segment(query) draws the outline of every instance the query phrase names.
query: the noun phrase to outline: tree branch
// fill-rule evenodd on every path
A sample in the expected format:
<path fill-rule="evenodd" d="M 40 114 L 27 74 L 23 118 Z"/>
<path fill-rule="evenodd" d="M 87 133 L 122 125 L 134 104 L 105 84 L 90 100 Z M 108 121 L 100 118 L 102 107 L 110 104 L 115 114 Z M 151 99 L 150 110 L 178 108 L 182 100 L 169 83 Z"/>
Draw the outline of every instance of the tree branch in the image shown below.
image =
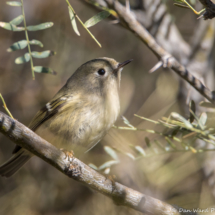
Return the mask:
<path fill-rule="evenodd" d="M 204 20 L 211 19 L 215 17 L 215 4 L 210 0 L 199 0 L 204 7 L 205 7 L 205 11 L 202 16 L 199 17 L 202 17 L 203 15 L 204 19 Z"/>
<path fill-rule="evenodd" d="M 37 156 L 41 158 L 45 161 L 50 164 L 69 177 L 75 180 L 80 182 L 88 187 L 93 189 L 113 199 L 116 204 L 126 206 L 142 212 L 147 214 L 156 215 L 162 215 L 166 214 L 171 215 L 178 215 L 180 214 L 173 206 L 151 197 L 134 190 L 119 183 L 112 181 L 94 170 L 76 158 L 75 157 L 69 158 L 65 156 L 65 153 L 60 150 L 40 137 L 28 128 L 19 122 L 11 118 L 4 113 L 0 112 L 0 132 L 6 136 L 16 144 L 26 149 Z M 191 212 L 186 214 L 192 214 Z"/>
<path fill-rule="evenodd" d="M 192 85 L 199 93 L 210 101 L 210 102 L 215 103 L 215 96 L 214 92 L 207 88 L 200 80 L 195 77 L 180 63 L 169 53 L 159 45 L 156 41 L 144 27 L 138 22 L 133 14 L 129 11 L 121 4 L 117 1 L 113 0 L 105 0 L 105 1 L 108 5 L 108 6 L 116 11 L 120 19 L 120 24 L 124 27 L 133 32 L 141 41 L 145 43 L 148 48 L 156 55 L 162 64 L 164 68 L 169 68 L 176 72 L 176 73 L 186 81 Z M 88 2 L 88 0 L 84 1 Z"/>

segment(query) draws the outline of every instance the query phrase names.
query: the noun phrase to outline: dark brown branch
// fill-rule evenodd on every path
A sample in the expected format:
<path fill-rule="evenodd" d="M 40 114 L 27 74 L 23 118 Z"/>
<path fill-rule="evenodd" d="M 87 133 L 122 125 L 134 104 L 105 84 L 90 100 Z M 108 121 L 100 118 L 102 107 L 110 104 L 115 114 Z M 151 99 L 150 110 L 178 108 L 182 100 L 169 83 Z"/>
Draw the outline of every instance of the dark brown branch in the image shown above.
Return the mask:
<path fill-rule="evenodd" d="M 142 212 L 147 214 L 156 215 L 166 215 L 164 214 L 173 215 L 178 215 L 180 214 L 173 206 L 151 197 L 134 190 L 119 183 L 111 181 L 82 162 L 75 157 L 68 159 L 65 155 L 65 153 L 60 150 L 40 137 L 28 128 L 19 122 L 11 118 L 4 113 L 0 112 L 0 132 L 6 136 L 16 144 L 28 150 L 32 153 L 41 158 L 45 161 L 50 164 L 69 177 L 73 179 L 82 183 L 88 187 L 93 189 L 113 199 L 116 204 L 126 206 Z M 191 212 L 186 214 L 192 214 Z"/>
<path fill-rule="evenodd" d="M 210 101 L 210 102 L 215 103 L 215 97 L 214 93 L 205 86 L 204 85 L 200 80 L 195 77 L 181 64 L 172 56 L 158 44 L 155 40 L 149 33 L 136 19 L 132 13 L 127 10 L 124 6 L 117 1 L 111 0 L 105 0 L 109 6 L 111 8 L 115 10 L 119 16 L 122 25 L 126 28 L 133 32 L 136 36 L 140 38 L 140 40 L 144 42 L 148 47 L 163 63 L 167 67 L 173 70 L 174 71 L 181 77 L 186 81 L 192 85 L 199 93 Z"/>
<path fill-rule="evenodd" d="M 205 9 L 205 11 L 202 16 L 203 16 L 205 20 L 214 18 L 215 16 L 215 4 L 210 0 L 199 0 L 204 7 Z"/>

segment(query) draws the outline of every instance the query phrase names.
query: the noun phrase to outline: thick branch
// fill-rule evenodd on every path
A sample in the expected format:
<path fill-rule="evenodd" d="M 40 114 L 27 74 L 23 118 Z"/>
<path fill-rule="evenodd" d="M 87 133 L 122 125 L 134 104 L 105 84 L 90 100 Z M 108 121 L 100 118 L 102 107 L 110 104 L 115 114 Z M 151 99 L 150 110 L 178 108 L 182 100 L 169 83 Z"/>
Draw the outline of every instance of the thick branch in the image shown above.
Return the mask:
<path fill-rule="evenodd" d="M 173 215 L 179 215 L 180 213 L 172 206 L 168 204 L 154 198 L 145 195 L 139 192 L 125 186 L 119 183 L 111 181 L 88 166 L 76 158 L 75 157 L 71 158 L 66 157 L 64 153 L 60 150 L 40 137 L 28 128 L 19 122 L 12 119 L 4 113 L 0 112 L 0 132 L 6 136 L 16 144 L 28 150 L 32 153 L 36 155 L 44 160 L 50 164 L 69 177 L 84 184 L 85 185 L 113 199 L 117 205 L 124 205 L 147 214 L 156 215 L 166 215 L 164 214 Z"/>

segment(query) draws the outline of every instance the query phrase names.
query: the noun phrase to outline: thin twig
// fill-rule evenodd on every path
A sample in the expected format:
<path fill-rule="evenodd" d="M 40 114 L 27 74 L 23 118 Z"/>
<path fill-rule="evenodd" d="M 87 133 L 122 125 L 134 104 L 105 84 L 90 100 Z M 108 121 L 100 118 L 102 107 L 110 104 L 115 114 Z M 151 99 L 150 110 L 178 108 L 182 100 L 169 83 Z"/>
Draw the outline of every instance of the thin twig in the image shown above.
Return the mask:
<path fill-rule="evenodd" d="M 32 77 L 34 81 L 35 79 L 34 68 L 32 56 L 31 50 L 30 43 L 28 35 L 27 27 L 26 22 L 24 8 L 23 0 L 21 0 L 22 5 L 21 7 L 22 9 L 23 21 L 25 29 L 25 34 L 27 42 L 28 50 L 30 57 L 30 61 L 32 73 Z"/>
<path fill-rule="evenodd" d="M 2 101 L 4 109 L 5 109 L 9 116 L 13 119 L 14 119 L 14 118 L 11 113 L 7 107 L 7 106 L 3 97 L 1 93 L 0 92 L 0 97 Z"/>

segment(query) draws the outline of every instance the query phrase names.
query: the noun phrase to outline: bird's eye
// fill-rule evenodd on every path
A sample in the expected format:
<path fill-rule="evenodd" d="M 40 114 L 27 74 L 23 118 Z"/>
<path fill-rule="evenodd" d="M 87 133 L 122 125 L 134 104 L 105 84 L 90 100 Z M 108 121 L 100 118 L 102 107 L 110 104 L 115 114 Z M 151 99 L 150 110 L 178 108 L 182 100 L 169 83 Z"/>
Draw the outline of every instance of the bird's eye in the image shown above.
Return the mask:
<path fill-rule="evenodd" d="M 99 75 L 104 75 L 105 74 L 105 70 L 103 69 L 99 69 L 98 72 Z"/>

